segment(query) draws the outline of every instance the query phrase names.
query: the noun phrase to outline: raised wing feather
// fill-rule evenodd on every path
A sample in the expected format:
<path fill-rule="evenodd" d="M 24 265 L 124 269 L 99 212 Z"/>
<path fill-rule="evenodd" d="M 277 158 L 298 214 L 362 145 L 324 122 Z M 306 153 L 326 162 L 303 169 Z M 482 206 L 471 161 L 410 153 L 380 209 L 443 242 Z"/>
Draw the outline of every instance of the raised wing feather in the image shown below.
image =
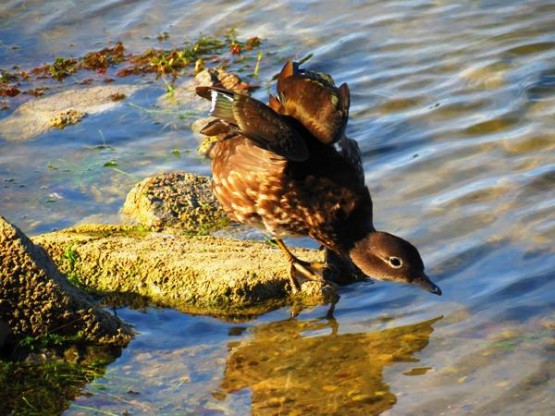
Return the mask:
<path fill-rule="evenodd" d="M 337 142 L 343 137 L 349 114 L 350 96 L 347 84 L 342 84 L 338 89 L 330 75 L 303 70 L 296 63 L 289 61 L 285 65 L 278 77 L 277 89 L 280 106 L 276 104 L 275 99 L 271 100 L 271 106 L 278 112 L 295 118 L 317 139 L 325 144 L 332 144 Z"/>
<path fill-rule="evenodd" d="M 235 127 L 237 131 L 250 139 L 262 148 L 269 150 L 289 160 L 296 161 L 305 161 L 309 155 L 305 140 L 295 128 L 289 119 L 277 113 L 273 109 L 259 101 L 248 96 L 210 87 L 199 87 L 196 92 L 201 96 L 207 98 L 209 93 L 212 103 L 211 114 Z"/>

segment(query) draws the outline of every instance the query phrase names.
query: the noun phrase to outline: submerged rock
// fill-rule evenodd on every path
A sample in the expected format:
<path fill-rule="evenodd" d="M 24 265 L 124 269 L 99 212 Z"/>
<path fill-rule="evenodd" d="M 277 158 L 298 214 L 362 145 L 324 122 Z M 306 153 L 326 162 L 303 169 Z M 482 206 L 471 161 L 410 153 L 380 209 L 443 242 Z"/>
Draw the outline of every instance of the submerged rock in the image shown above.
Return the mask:
<path fill-rule="evenodd" d="M 131 328 L 114 316 L 96 305 L 90 296 L 75 288 L 59 270 L 43 249 L 35 244 L 16 227 L 12 225 L 4 218 L 0 216 L 0 318 L 2 338 L 11 338 L 15 341 L 28 337 L 56 336 L 65 341 L 104 344 L 125 345 L 133 336 Z"/>
<path fill-rule="evenodd" d="M 84 88 L 66 91 L 50 96 L 29 101 L 19 107 L 15 112 L 5 119 L 0 120 L 0 135 L 8 141 L 21 141 L 31 139 L 53 128 L 62 128 L 80 121 L 83 117 L 109 110 L 121 104 L 121 97 L 129 96 L 141 87 L 133 85 L 103 85 L 88 88 Z"/>

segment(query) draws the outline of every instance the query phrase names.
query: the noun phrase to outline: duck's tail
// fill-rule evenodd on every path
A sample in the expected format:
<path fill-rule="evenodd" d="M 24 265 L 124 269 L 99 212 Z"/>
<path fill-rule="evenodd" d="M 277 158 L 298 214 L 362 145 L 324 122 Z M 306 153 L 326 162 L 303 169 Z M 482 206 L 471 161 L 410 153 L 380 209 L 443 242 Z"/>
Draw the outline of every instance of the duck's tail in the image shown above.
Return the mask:
<path fill-rule="evenodd" d="M 213 87 L 197 87 L 196 91 L 198 95 L 211 101 L 210 115 L 225 121 L 234 125 L 237 125 L 237 121 L 234 115 L 233 110 L 234 94 L 226 90 Z"/>

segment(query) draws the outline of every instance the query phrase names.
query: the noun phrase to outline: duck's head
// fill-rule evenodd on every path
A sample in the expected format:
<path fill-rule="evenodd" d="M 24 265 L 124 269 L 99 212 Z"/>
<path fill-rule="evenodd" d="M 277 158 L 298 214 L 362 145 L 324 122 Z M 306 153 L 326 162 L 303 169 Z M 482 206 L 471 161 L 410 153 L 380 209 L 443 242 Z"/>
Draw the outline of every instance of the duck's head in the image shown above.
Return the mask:
<path fill-rule="evenodd" d="M 424 264 L 418 251 L 412 244 L 394 235 L 385 232 L 373 231 L 361 240 L 357 241 L 349 252 L 349 256 L 355 265 L 366 275 L 377 280 L 394 282 L 415 285 L 431 293 L 438 295 L 442 294 L 441 289 L 431 281 L 424 271 Z"/>

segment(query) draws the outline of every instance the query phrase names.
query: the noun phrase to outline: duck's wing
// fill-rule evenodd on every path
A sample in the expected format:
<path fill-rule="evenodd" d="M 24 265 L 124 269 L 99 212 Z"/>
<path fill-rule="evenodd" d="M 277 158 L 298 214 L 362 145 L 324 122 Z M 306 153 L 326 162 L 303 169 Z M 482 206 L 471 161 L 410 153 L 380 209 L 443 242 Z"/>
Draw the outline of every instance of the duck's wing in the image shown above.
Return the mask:
<path fill-rule="evenodd" d="M 316 139 L 325 144 L 332 144 L 337 142 L 343 137 L 349 114 L 350 98 L 349 88 L 346 83 L 337 88 L 332 78 L 327 74 L 312 72 L 300 68 L 297 62 L 288 61 L 278 76 L 277 87 L 278 97 L 270 97 L 270 107 L 281 114 L 293 117 L 301 123 Z"/>
<path fill-rule="evenodd" d="M 345 161 L 346 160 L 351 167 L 355 173 L 356 178 L 358 186 L 364 186 L 365 184 L 364 168 L 363 167 L 360 149 L 358 145 L 357 141 L 344 136 L 338 141 L 339 148 L 339 152 Z"/>
<path fill-rule="evenodd" d="M 259 146 L 287 159 L 293 161 L 305 161 L 309 155 L 308 149 L 305 140 L 292 124 L 290 119 L 277 113 L 273 109 L 259 101 L 248 96 L 213 87 L 197 87 L 196 91 L 198 95 L 211 100 L 212 106 L 210 111 L 211 115 L 217 118 L 220 122 L 211 123 L 204 129 L 215 130 L 219 133 L 226 128 L 220 123 L 224 122 Z M 208 131 L 203 129 L 204 134 Z"/>

